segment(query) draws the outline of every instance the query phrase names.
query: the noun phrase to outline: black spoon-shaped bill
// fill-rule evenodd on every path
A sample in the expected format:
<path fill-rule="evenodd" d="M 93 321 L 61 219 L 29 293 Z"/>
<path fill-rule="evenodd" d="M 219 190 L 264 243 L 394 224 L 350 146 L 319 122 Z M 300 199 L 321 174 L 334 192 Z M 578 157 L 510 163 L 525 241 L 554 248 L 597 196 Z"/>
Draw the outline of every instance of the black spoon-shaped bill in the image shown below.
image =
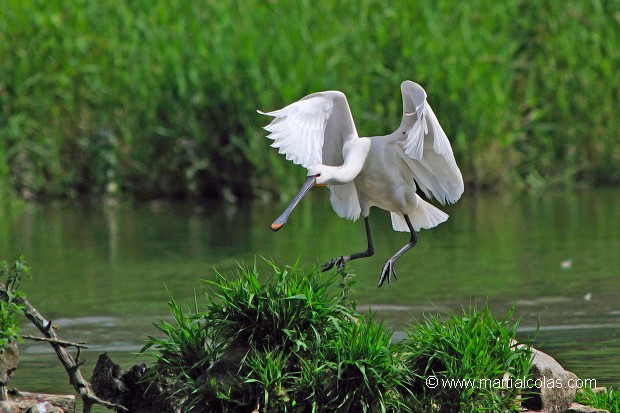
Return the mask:
<path fill-rule="evenodd" d="M 271 228 L 273 231 L 277 231 L 287 222 L 288 218 L 296 206 L 309 190 L 315 185 L 316 181 L 317 175 L 307 176 L 307 177 L 303 185 L 299 191 L 292 200 L 291 202 L 281 215 L 271 224 Z"/>

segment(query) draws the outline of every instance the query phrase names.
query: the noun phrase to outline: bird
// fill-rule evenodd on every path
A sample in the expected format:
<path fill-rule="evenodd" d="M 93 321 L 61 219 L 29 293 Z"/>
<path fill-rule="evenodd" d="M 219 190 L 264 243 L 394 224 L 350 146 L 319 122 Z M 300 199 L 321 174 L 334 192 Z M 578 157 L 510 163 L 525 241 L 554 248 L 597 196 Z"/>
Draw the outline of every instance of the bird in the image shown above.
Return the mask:
<path fill-rule="evenodd" d="M 417 230 L 432 228 L 448 220 L 448 215 L 418 195 L 418 189 L 430 200 L 434 198 L 441 204 L 456 203 L 464 192 L 464 182 L 449 141 L 427 99 L 427 92 L 418 84 L 408 79 L 400 84 L 403 106 L 403 115 L 399 127 L 387 136 L 359 137 L 345 93 L 338 91 L 326 91 L 313 93 L 281 109 L 268 112 L 257 110 L 259 114 L 274 117 L 265 128 L 274 148 L 288 160 L 307 169 L 306 180 L 283 213 L 272 223 L 271 229 L 276 232 L 284 225 L 295 207 L 313 186 L 325 186 L 329 188 L 332 208 L 339 217 L 355 221 L 362 215 L 364 221 L 368 248 L 360 252 L 336 257 L 321 266 L 323 272 L 335 267 L 341 272 L 350 261 L 375 255 L 369 220 L 370 208 L 375 207 L 391 212 L 391 225 L 395 231 L 410 232 L 410 240 L 384 263 L 378 282 L 378 287 L 397 278 L 394 262 L 418 243 Z"/>

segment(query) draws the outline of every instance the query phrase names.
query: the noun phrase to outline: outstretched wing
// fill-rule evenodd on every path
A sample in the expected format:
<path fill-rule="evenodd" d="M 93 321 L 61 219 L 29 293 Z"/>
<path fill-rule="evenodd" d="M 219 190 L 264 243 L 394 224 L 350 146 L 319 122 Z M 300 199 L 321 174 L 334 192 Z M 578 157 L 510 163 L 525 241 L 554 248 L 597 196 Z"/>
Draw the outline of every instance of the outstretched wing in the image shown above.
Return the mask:
<path fill-rule="evenodd" d="M 346 97 L 343 93 L 336 91 L 327 91 L 312 94 L 279 110 L 268 112 L 257 112 L 276 118 L 269 124 L 263 128 L 270 133 L 267 137 L 273 140 L 272 147 L 278 148 L 278 152 L 285 155 L 287 159 L 306 168 L 319 164 L 334 166 L 342 165 L 343 161 L 342 149 L 345 141 L 357 137 L 357 133 Z"/>
<path fill-rule="evenodd" d="M 450 143 L 427 100 L 427 94 L 421 86 L 411 81 L 404 81 L 401 85 L 404 112 L 400 131 L 404 126 L 406 134 L 399 133 L 400 142 L 406 155 L 404 159 L 414 174 L 416 182 L 428 198 L 433 197 L 443 204 L 456 202 L 461 196 L 464 190 L 463 178 L 455 160 Z"/>
<path fill-rule="evenodd" d="M 285 155 L 287 159 L 306 168 L 319 164 L 334 166 L 340 166 L 344 162 L 342 150 L 344 145 L 348 140 L 357 138 L 357 133 L 347 100 L 344 94 L 338 91 L 327 91 L 312 94 L 279 110 L 265 113 L 257 111 L 262 114 L 274 117 L 273 121 L 263 129 L 271 133 L 267 137 L 273 140 L 272 147 L 278 148 L 278 152 Z M 354 184 L 350 182 L 343 185 L 328 185 L 331 193 L 330 201 L 335 212 L 341 217 L 356 220 L 359 216 L 361 211 Z"/>

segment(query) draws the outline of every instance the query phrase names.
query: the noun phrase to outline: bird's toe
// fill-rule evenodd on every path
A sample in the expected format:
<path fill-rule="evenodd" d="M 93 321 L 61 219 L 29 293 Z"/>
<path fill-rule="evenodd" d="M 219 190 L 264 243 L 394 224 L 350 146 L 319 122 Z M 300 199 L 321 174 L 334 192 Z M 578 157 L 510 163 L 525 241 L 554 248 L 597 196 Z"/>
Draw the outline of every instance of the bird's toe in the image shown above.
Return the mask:
<path fill-rule="evenodd" d="M 345 270 L 346 268 L 346 264 L 348 260 L 343 256 L 341 256 L 333 259 L 322 265 L 322 272 L 324 272 L 334 267 L 335 266 L 337 271 L 340 272 Z"/>
<path fill-rule="evenodd" d="M 323 272 L 327 271 L 332 268 L 333 268 L 336 263 L 337 259 L 335 258 L 322 265 L 321 270 Z"/>
<path fill-rule="evenodd" d="M 395 280 L 396 279 L 397 279 L 395 270 L 394 269 L 394 265 L 392 261 L 388 260 L 384 266 L 378 283 L 378 287 L 381 287 L 387 278 L 388 284 L 389 286 L 391 283 L 391 279 L 393 275 Z"/>
<path fill-rule="evenodd" d="M 342 256 L 337 259 L 336 264 L 337 271 L 339 271 L 340 272 L 345 270 L 346 266 L 346 259 Z"/>

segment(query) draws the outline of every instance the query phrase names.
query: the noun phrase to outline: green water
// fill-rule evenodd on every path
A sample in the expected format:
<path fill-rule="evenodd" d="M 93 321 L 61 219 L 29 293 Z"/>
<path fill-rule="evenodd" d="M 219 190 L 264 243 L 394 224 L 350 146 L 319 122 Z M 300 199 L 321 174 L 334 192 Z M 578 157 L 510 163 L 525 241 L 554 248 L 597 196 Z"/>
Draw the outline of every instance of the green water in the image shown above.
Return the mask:
<path fill-rule="evenodd" d="M 223 273 L 234 273 L 237 262 L 253 262 L 256 256 L 270 257 L 281 263 L 292 263 L 298 259 L 303 269 L 338 255 L 365 250 L 364 223 L 341 220 L 331 211 L 324 189 L 319 189 L 302 202 L 285 228 L 274 234 L 268 227 L 285 205 L 258 202 L 235 205 L 153 202 L 145 204 L 59 203 L 26 206 L 18 213 L 1 217 L 0 248 L 3 259 L 11 260 L 23 253 L 30 263 L 34 279 L 22 285 L 29 299 L 43 314 L 60 326 L 59 333 L 63 339 L 89 342 L 83 373 L 89 378 L 98 354 L 105 350 L 126 369 L 143 358 L 135 356 L 147 335 L 156 333 L 151 323 L 167 316 L 166 287 L 180 300 L 189 299 L 200 287 L 200 280 L 213 278 L 214 268 Z M 602 385 L 620 384 L 620 215 L 620 190 L 603 190 L 538 196 L 512 196 L 470 195 L 445 210 L 451 215 L 449 221 L 432 230 L 421 231 L 418 245 L 397 262 L 398 281 L 378 289 L 376 283 L 384 260 L 407 241 L 408 234 L 392 232 L 388 213 L 378 210 L 370 211 L 376 255 L 350 264 L 358 279 L 355 288 L 360 311 L 372 308 L 396 330 L 429 312 L 457 311 L 471 303 L 488 304 L 501 317 L 515 303 L 523 336 L 536 334 L 535 345 L 557 358 L 565 367 Z M 27 342 L 20 345 L 21 362 L 11 386 L 30 391 L 72 392 L 65 374 L 47 344 Z"/>

